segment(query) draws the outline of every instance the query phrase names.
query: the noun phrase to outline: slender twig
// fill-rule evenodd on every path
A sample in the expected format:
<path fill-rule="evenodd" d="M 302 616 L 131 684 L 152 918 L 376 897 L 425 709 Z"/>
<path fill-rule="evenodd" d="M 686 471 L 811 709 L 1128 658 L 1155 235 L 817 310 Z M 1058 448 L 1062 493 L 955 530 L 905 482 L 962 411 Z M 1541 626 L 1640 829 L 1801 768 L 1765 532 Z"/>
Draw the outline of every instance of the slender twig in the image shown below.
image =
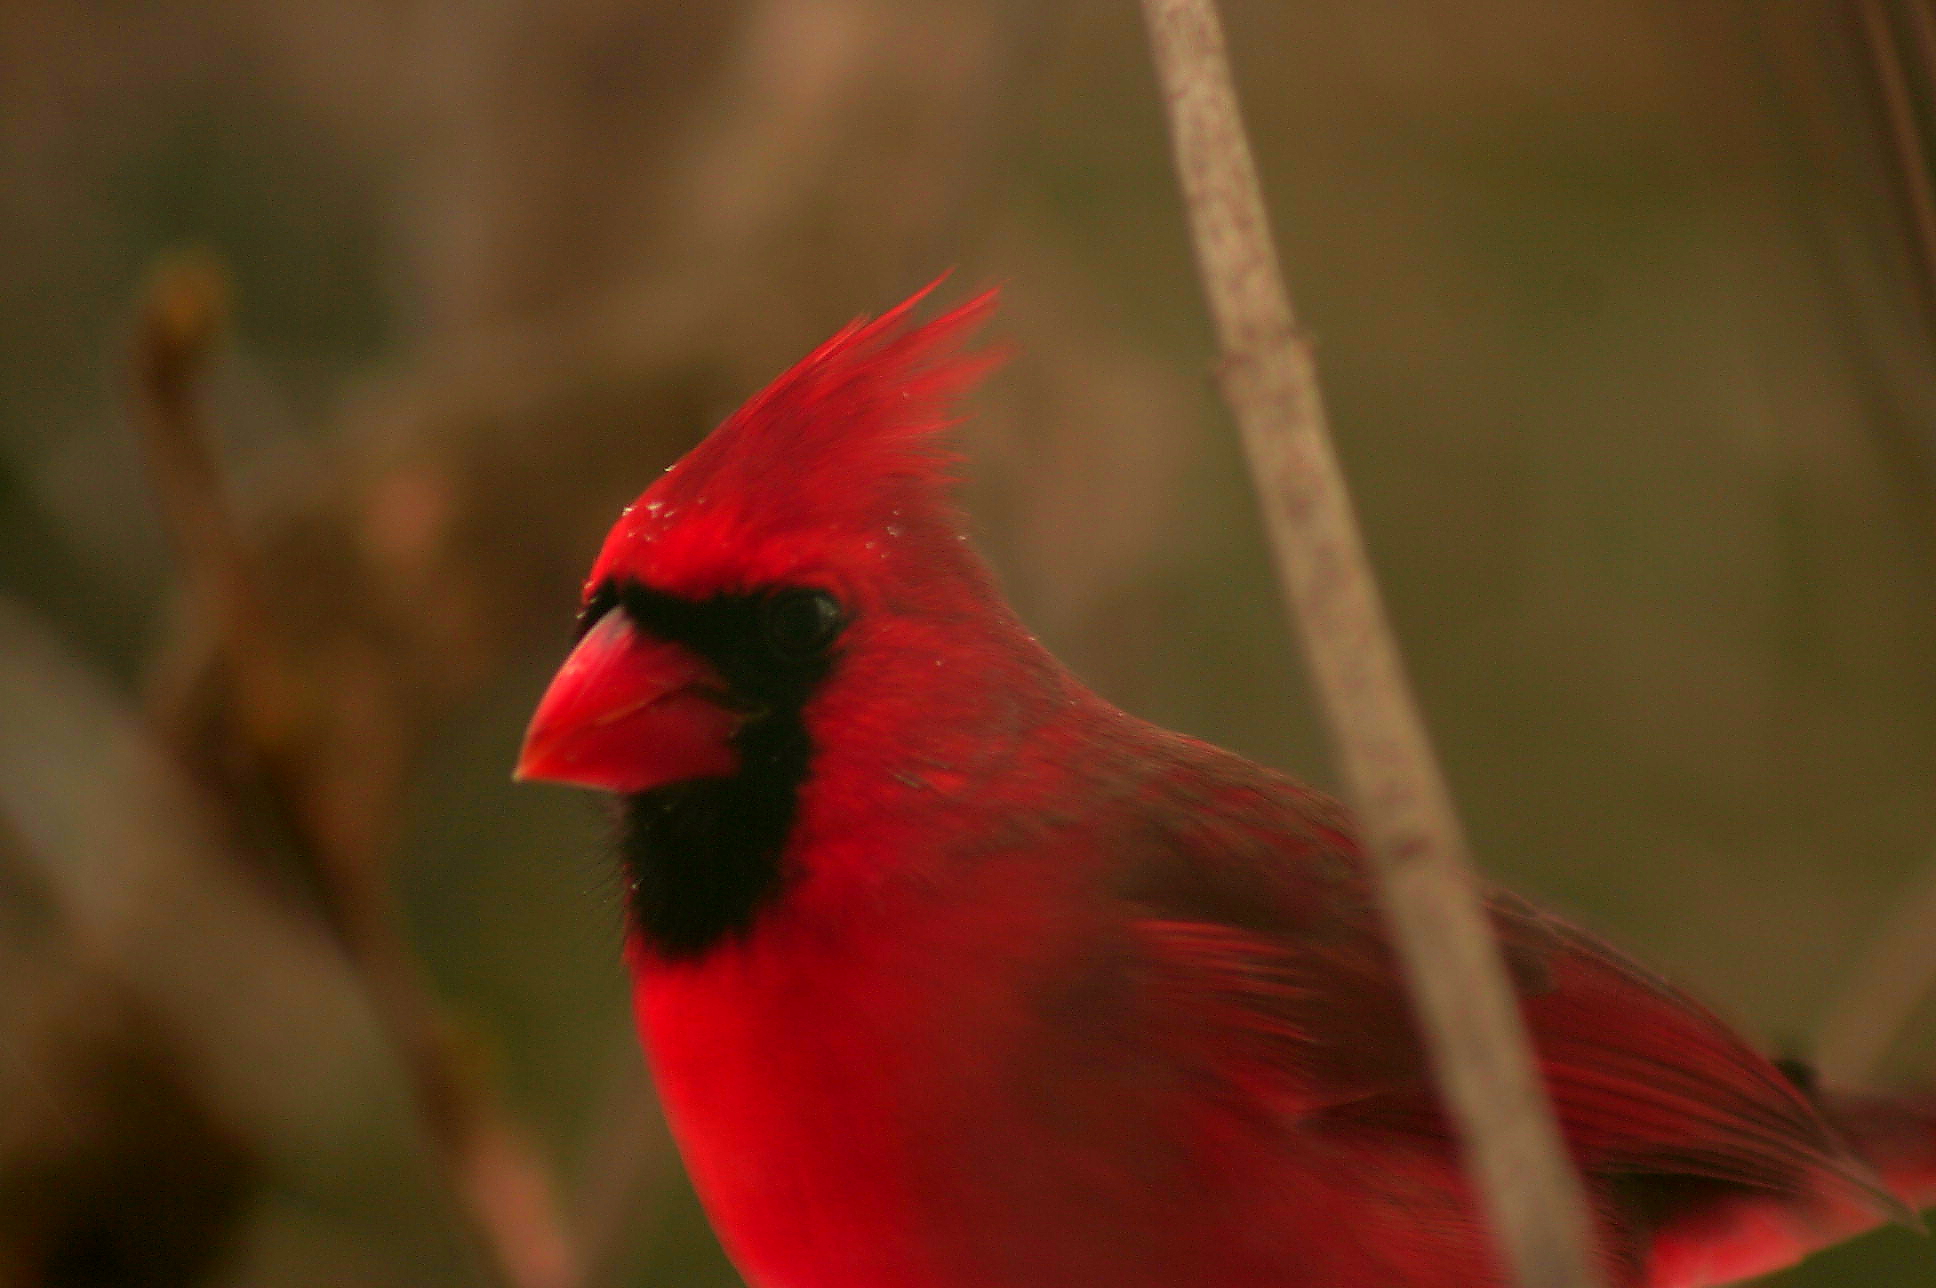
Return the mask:
<path fill-rule="evenodd" d="M 1815 1059 L 1825 1080 L 1852 1085 L 1868 1081 L 1923 999 L 1936 987 L 1936 859 L 1917 876 L 1863 950 L 1817 1036 Z M 1932 189 L 1930 145 L 1914 103 L 1913 81 L 1886 10 L 1877 0 L 1861 0 L 1860 21 L 1867 55 L 1874 71 L 1900 188 L 1909 208 L 1909 220 L 1922 266 L 1925 305 L 1936 311 L 1936 190 Z M 1926 0 L 1914 0 L 1905 8 L 1924 85 L 1936 74 L 1936 21 Z"/>
<path fill-rule="evenodd" d="M 512 1288 L 573 1288 L 579 1281 L 575 1254 L 558 1213 L 553 1180 L 446 1023 L 402 931 L 394 899 L 375 855 L 374 829 L 336 800 L 310 756 L 314 702 L 264 602 L 248 548 L 226 502 L 201 404 L 201 385 L 226 317 L 227 288 L 218 264 L 201 256 L 170 260 L 155 271 L 142 302 L 132 359 L 138 424 L 146 442 L 164 521 L 198 607 L 213 617 L 232 698 L 233 735 L 261 773 L 286 838 L 320 880 L 325 909 L 377 1015 L 399 1055 L 427 1135 L 494 1279 Z"/>
<path fill-rule="evenodd" d="M 1880 1062 L 1936 982 L 1936 861 L 1927 863 L 1860 956 L 1835 1004 L 1830 1008 L 1816 1042 L 1815 1061 L 1825 1081 L 1856 1086 L 1870 1080 Z"/>
<path fill-rule="evenodd" d="M 203 591 L 225 610 L 257 611 L 244 567 L 246 561 L 216 475 L 198 405 L 200 382 L 226 319 L 229 289 L 222 266 L 210 256 L 191 252 L 157 265 L 149 284 L 134 352 L 134 378 L 144 412 L 142 419 L 157 498 L 163 508 L 166 532 L 186 573 L 210 583 Z M 260 629 L 227 622 L 225 633 L 253 640 L 262 638 Z"/>
<path fill-rule="evenodd" d="M 1881 96 L 1898 181 L 1908 209 L 1909 223 L 1923 277 L 1924 306 L 1936 311 L 1936 189 L 1932 189 L 1929 148 L 1915 109 L 1912 89 L 1893 25 L 1880 0 L 1861 0 L 1860 11 L 1864 39 Z M 1927 36 L 1926 19 L 1918 35 Z"/>
<path fill-rule="evenodd" d="M 1293 626 L 1302 639 L 1420 1013 L 1429 1049 L 1501 1246 L 1522 1288 L 1579 1288 L 1600 1282 L 1583 1186 L 1571 1168 L 1469 866 L 1464 838 L 1406 680 L 1333 449 L 1310 344 L 1299 330 L 1284 287 L 1230 76 L 1221 28 L 1211 0 L 1145 0 L 1145 10 L 1200 269 L 1222 350 L 1222 389 L 1242 432 Z"/>
<path fill-rule="evenodd" d="M 1908 25 L 1915 43 L 1916 57 L 1925 91 L 1929 93 L 1932 77 L 1936 77 L 1936 8 L 1932 8 L 1930 0 L 1911 0 L 1906 6 L 1908 14 Z"/>

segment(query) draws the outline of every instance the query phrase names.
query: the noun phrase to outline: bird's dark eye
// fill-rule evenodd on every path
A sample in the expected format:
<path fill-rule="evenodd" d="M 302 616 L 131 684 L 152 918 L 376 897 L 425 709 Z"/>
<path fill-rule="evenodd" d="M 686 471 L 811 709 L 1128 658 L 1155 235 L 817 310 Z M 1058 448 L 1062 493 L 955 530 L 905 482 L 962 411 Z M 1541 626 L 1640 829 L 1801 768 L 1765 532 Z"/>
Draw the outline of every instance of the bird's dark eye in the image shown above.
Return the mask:
<path fill-rule="evenodd" d="M 762 612 L 762 626 L 767 643 L 776 654 L 788 658 L 803 658 L 821 651 L 833 640 L 845 623 L 845 615 L 838 601 L 825 591 L 814 589 L 796 589 L 778 592 L 765 601 Z"/>

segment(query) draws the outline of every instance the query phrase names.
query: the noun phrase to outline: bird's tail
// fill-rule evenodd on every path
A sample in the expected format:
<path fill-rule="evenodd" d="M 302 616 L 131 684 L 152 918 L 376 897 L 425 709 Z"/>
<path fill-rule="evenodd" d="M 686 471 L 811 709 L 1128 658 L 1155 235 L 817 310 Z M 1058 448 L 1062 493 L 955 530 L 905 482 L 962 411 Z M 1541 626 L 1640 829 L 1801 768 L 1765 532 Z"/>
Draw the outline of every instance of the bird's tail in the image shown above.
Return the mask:
<path fill-rule="evenodd" d="M 1655 1231 L 1642 1283 L 1647 1288 L 1710 1288 L 1769 1273 L 1892 1219 L 1921 1228 L 1920 1210 L 1936 1205 L 1936 1092 L 1889 1095 L 1829 1091 L 1815 1093 L 1822 1112 L 1846 1137 L 1855 1155 L 1872 1168 L 1886 1195 L 1862 1196 L 1845 1183 L 1827 1182 L 1797 1197 L 1734 1188 L 1685 1205 Z"/>

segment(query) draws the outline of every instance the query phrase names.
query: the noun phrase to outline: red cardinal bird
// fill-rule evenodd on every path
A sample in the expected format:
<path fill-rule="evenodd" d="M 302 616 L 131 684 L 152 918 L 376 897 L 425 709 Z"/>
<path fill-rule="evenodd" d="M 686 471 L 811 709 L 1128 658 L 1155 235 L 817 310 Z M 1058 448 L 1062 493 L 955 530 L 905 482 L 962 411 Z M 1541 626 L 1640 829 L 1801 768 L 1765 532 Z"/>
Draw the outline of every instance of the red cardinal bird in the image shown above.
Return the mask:
<path fill-rule="evenodd" d="M 956 397 L 989 363 L 961 347 L 991 296 L 915 326 L 915 301 L 845 329 L 757 396 L 647 490 L 609 535 L 586 586 L 579 640 L 532 719 L 519 775 L 598 788 L 621 800 L 637 1019 L 676 1138 L 726 1249 L 757 1288 L 1480 1288 L 1505 1282 L 1431 1079 L 1349 816 L 1325 796 L 1226 751 L 1143 723 L 1095 696 L 1043 649 L 1006 607 L 954 511 L 943 435 Z M 1691 1288 L 1756 1275 L 1936 1198 L 1936 1102 L 1837 1096 L 1763 1057 L 1698 1003 L 1589 935 L 1502 893 L 1489 904 L 1566 1138 L 1596 1202 L 1609 1281 L 1625 1288 Z"/>

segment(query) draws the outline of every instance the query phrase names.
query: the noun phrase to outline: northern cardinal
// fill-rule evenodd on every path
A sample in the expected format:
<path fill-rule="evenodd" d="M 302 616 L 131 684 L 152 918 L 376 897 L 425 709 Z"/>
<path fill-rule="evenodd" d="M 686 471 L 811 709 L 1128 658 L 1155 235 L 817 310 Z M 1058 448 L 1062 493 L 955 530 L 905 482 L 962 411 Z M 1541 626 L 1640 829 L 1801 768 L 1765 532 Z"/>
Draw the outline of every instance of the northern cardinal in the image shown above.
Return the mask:
<path fill-rule="evenodd" d="M 953 508 L 945 434 L 956 398 L 989 364 L 964 343 L 993 302 L 988 294 L 920 326 L 910 302 L 841 331 L 731 417 L 623 512 L 586 582 L 578 641 L 533 716 L 518 774 L 614 792 L 620 802 L 636 1017 L 674 1134 L 725 1248 L 755 1288 L 1480 1288 L 1505 1280 L 1435 1091 L 1349 816 L 1289 777 L 1129 716 L 1091 693 L 1026 631 L 1002 600 Z M 1762 1273 L 1936 1198 L 1936 1097 L 1894 1100 L 1829 1093 L 1759 1053 L 1687 995 L 1566 922 L 1501 892 L 1489 904 L 1567 1141 L 1594 1198 L 1609 1282 L 1625 1288 L 1696 1288 Z"/>

